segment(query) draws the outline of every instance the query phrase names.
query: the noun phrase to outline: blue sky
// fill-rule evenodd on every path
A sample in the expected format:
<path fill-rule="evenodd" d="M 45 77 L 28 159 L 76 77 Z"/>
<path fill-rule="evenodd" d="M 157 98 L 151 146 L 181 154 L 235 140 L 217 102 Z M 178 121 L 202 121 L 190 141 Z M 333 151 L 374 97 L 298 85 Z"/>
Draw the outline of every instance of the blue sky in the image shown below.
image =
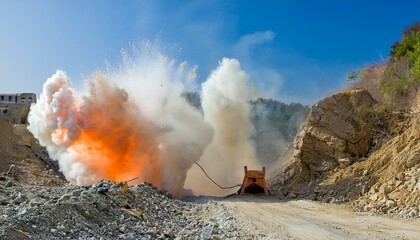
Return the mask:
<path fill-rule="evenodd" d="M 166 54 L 180 61 L 185 61 L 198 66 L 199 81 L 203 81 L 218 64 L 223 57 L 237 58 L 259 88 L 269 97 L 288 102 L 294 101 L 309 104 L 345 86 L 345 74 L 355 68 L 386 59 L 391 45 L 400 38 L 402 29 L 415 21 L 420 21 L 420 1 L 282 1 L 231 1 L 227 0 L 187 1 L 115 1 L 81 1 L 32 1 L 0 0 L 0 92 L 31 92 L 40 93 L 43 82 L 58 69 L 65 70 L 76 83 L 81 82 L 83 75 L 90 75 L 93 71 L 105 67 L 105 62 L 117 63 L 120 58 L 120 49 L 129 47 L 130 42 L 137 43 L 144 39 L 157 40 L 167 46 Z"/>

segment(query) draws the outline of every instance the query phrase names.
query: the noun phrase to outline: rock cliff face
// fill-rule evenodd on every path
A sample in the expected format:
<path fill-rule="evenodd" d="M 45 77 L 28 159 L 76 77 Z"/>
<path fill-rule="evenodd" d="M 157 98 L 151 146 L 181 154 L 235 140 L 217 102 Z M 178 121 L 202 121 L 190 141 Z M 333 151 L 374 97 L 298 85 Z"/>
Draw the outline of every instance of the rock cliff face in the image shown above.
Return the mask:
<path fill-rule="evenodd" d="M 338 93 L 321 101 L 314 106 L 302 130 L 296 139 L 294 146 L 295 151 L 293 155 L 308 167 L 312 174 L 329 171 L 335 168 L 340 164 L 349 165 L 352 161 L 354 157 L 359 157 L 363 156 L 367 153 L 371 139 L 370 132 L 364 119 L 366 109 L 371 108 L 376 102 L 367 91 L 360 89 L 355 89 Z"/>
<path fill-rule="evenodd" d="M 372 126 L 372 114 L 379 105 L 364 89 L 348 89 L 326 98 L 313 106 L 307 119 L 293 142 L 282 156 L 277 167 L 270 175 L 268 179 L 268 184 L 271 191 L 281 197 L 290 198 L 302 197 L 329 202 L 350 202 L 358 210 L 381 212 L 413 217 L 419 216 L 420 204 L 420 120 L 419 112 L 420 94 L 409 112 L 402 117 L 400 113 L 382 113 L 388 120 L 380 126 L 376 123 Z M 377 135 L 381 127 L 391 131 L 385 135 Z"/>
<path fill-rule="evenodd" d="M 365 119 L 366 111 L 377 103 L 366 90 L 360 89 L 353 89 L 338 93 L 319 102 L 313 106 L 307 119 L 302 126 L 292 145 L 287 150 L 280 162 L 281 165 L 271 174 L 270 182 L 274 191 L 281 189 L 285 195 L 290 191 L 286 188 L 292 188 L 297 187 L 301 193 L 302 188 L 301 184 L 308 182 L 312 179 L 322 175 L 323 173 L 331 171 L 341 166 L 345 167 L 351 164 L 359 158 L 364 156 L 368 152 L 372 137 Z"/>

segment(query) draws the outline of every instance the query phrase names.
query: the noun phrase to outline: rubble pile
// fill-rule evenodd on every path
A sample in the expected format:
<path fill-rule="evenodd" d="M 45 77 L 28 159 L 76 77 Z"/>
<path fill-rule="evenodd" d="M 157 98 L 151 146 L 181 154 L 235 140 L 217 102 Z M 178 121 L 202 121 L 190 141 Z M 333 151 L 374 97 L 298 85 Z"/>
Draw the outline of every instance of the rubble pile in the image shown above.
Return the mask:
<path fill-rule="evenodd" d="M 183 201 L 175 198 L 165 191 L 158 191 L 156 187 L 146 183 L 125 187 L 123 183 L 117 184 L 111 181 L 102 181 L 94 185 L 79 187 L 73 186 L 51 187 L 27 186 L 23 188 L 15 186 L 0 186 L 0 239 L 222 239 L 240 237 L 236 229 L 234 219 L 225 213 L 224 207 L 216 202 L 196 203 Z"/>
<path fill-rule="evenodd" d="M 420 217 L 420 168 L 416 169 L 414 168 L 404 173 L 404 172 L 398 174 L 390 180 L 384 183 L 378 182 L 369 189 L 367 189 L 363 196 L 351 205 L 358 211 L 368 211 L 378 213 L 386 213 L 391 215 L 395 215 L 412 218 Z"/>
<path fill-rule="evenodd" d="M 387 144 L 379 151 L 371 156 L 371 161 L 380 167 L 380 171 L 374 171 L 373 165 L 366 165 L 366 175 L 372 174 L 372 177 L 379 180 L 375 183 L 367 184 L 362 187 L 362 197 L 352 204 L 358 210 L 370 211 L 412 218 L 415 217 L 420 217 L 420 136 L 417 131 L 420 129 L 420 122 L 419 107 L 414 107 L 410 126 L 404 133 L 397 137 Z"/>

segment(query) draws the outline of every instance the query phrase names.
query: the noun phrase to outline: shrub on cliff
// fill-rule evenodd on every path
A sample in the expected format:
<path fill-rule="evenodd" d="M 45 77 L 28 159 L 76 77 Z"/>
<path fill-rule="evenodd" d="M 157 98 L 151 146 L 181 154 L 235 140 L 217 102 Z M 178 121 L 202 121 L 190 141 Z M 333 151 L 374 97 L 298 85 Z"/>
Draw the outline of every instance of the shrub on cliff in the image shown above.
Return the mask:
<path fill-rule="evenodd" d="M 391 46 L 392 49 L 389 54 L 390 58 L 389 62 L 386 65 L 379 88 L 386 103 L 393 109 L 403 109 L 409 106 L 411 100 L 418 90 L 420 86 L 420 23 L 417 22 L 404 29 L 402 39 Z"/>

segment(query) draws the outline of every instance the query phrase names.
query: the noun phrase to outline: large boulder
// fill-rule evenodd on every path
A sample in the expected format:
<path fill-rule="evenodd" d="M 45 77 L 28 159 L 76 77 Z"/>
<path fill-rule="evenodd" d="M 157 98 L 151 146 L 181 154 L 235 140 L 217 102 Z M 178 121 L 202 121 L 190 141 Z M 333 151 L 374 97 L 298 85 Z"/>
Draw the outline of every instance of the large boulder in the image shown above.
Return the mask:
<path fill-rule="evenodd" d="M 332 170 L 339 165 L 340 159 L 347 158 L 352 158 L 358 156 L 362 156 L 367 153 L 371 138 L 365 116 L 369 110 L 376 102 L 366 90 L 360 89 L 353 89 L 338 93 L 319 102 L 313 106 L 307 120 L 304 124 L 302 129 L 294 141 L 295 157 L 300 159 L 305 164 L 307 164 L 312 172 L 319 172 Z"/>
<path fill-rule="evenodd" d="M 279 161 L 279 165 L 272 173 L 268 180 L 271 189 L 275 192 L 281 187 L 294 186 L 298 188 L 301 192 L 303 188 L 302 184 L 306 185 L 313 178 L 338 168 L 348 167 L 355 160 L 365 156 L 369 149 L 372 138 L 366 116 L 372 107 L 377 103 L 367 91 L 360 88 L 348 89 L 335 94 L 320 101 L 312 107 L 307 119 L 302 126 L 292 145 L 291 144 Z"/>

